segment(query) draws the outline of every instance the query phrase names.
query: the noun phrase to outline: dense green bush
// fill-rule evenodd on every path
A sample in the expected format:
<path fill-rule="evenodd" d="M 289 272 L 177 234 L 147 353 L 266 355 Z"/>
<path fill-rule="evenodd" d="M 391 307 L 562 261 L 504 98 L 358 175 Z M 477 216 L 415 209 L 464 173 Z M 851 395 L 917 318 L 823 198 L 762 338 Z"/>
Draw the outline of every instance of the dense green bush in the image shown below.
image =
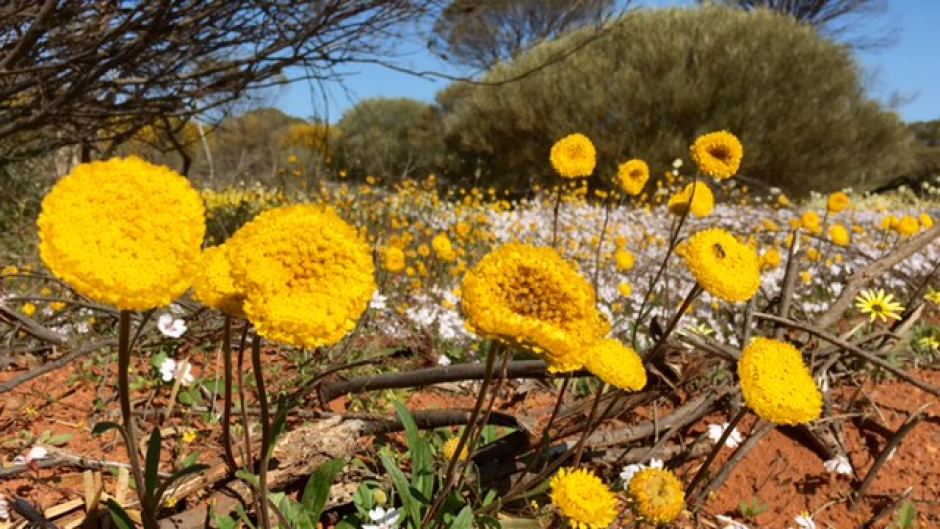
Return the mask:
<path fill-rule="evenodd" d="M 371 175 L 385 179 L 396 179 L 400 177 L 423 177 L 440 165 L 443 155 L 443 147 L 440 120 L 434 108 L 422 102 L 405 98 L 392 99 L 378 98 L 362 101 L 347 111 L 337 125 L 340 132 L 337 147 L 336 165 L 349 171 L 355 176 Z"/>
<path fill-rule="evenodd" d="M 821 37 L 814 29 L 766 11 L 745 12 L 717 7 L 686 9 L 635 10 L 614 21 L 600 35 L 584 29 L 539 46 L 515 60 L 492 69 L 482 80 L 497 82 L 522 76 L 521 80 L 502 84 L 453 86 L 439 94 L 448 146 L 461 162 L 449 171 L 456 177 L 480 172 L 491 182 L 519 190 L 551 174 L 547 156 L 552 141 L 572 131 L 583 131 L 595 140 L 600 162 L 594 178 L 610 179 L 616 163 L 632 157 L 646 158 L 657 175 L 678 155 L 688 160 L 687 147 L 697 134 L 725 128 L 740 136 L 746 148 L 741 175 L 800 194 L 811 189 L 823 191 L 849 186 L 861 189 L 871 188 L 908 168 L 912 158 L 911 135 L 894 115 L 866 97 L 850 51 Z"/>

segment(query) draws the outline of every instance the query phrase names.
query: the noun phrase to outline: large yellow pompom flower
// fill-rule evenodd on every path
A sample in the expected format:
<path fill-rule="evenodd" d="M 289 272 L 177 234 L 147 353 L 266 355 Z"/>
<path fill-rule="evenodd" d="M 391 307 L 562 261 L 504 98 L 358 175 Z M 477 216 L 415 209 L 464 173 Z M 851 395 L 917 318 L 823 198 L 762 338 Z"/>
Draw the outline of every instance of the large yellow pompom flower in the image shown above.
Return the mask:
<path fill-rule="evenodd" d="M 193 278 L 193 289 L 195 298 L 205 306 L 216 309 L 235 317 L 244 317 L 242 306 L 244 294 L 235 284 L 231 276 L 231 269 L 227 252 L 227 248 L 225 244 L 205 249 L 200 257 L 198 269 Z"/>
<path fill-rule="evenodd" d="M 562 178 L 576 178 L 590 176 L 595 168 L 596 160 L 596 151 L 594 145 L 588 137 L 580 133 L 573 133 L 559 140 L 552 146 L 550 153 L 550 160 L 553 167 Z"/>
<path fill-rule="evenodd" d="M 126 310 L 147 310 L 170 304 L 189 288 L 205 232 L 204 206 L 200 197 L 185 178 L 168 168 L 151 164 L 134 156 L 81 164 L 56 184 L 44 199 L 38 220 L 40 256 L 51 272 L 88 298 Z"/>
<path fill-rule="evenodd" d="M 851 203 L 851 201 L 847 194 L 843 192 L 837 192 L 829 195 L 827 202 L 827 209 L 829 213 L 836 214 L 846 209 Z"/>
<path fill-rule="evenodd" d="M 685 215 L 687 210 L 694 215 L 701 218 L 710 215 L 714 208 L 714 197 L 712 192 L 708 185 L 702 182 L 696 182 L 687 185 L 679 192 L 670 197 L 668 204 L 668 208 L 671 213 L 678 216 Z"/>
<path fill-rule="evenodd" d="M 639 195 L 643 190 L 649 178 L 649 167 L 645 161 L 638 159 L 632 159 L 618 165 L 617 182 L 622 190 L 626 193 L 632 196 Z"/>
<path fill-rule="evenodd" d="M 628 492 L 634 503 L 634 508 L 637 514 L 645 520 L 656 525 L 668 524 L 677 518 L 684 508 L 684 492 L 682 483 L 671 471 L 658 468 L 647 468 L 636 473 L 630 481 L 627 487 Z"/>
<path fill-rule="evenodd" d="M 462 309 L 466 317 L 468 327 L 475 333 L 495 338 L 523 347 L 544 358 L 553 372 L 566 372 L 579 369 L 584 365 L 586 348 L 604 336 L 610 330 L 610 325 L 597 310 L 595 292 L 586 279 L 580 275 L 573 265 L 563 259 L 554 249 L 511 243 L 498 248 L 487 255 L 465 275 L 462 286 Z"/>
<path fill-rule="evenodd" d="M 550 490 L 550 498 L 553 504 L 573 529 L 606 529 L 616 520 L 617 516 L 616 506 L 617 502 L 616 497 L 604 483 L 595 475 L 584 469 L 571 470 L 563 468 L 556 473 L 549 482 Z"/>
<path fill-rule="evenodd" d="M 245 292 L 244 312 L 260 335 L 277 342 L 306 347 L 319 347 L 336 343 L 355 327 L 358 320 L 367 307 L 376 289 L 371 251 L 355 229 L 340 218 L 332 208 L 310 205 L 296 205 L 273 209 L 262 213 L 235 233 L 227 243 L 233 278 L 237 286 Z"/>
<path fill-rule="evenodd" d="M 702 173 L 718 179 L 724 179 L 731 178 L 738 172 L 743 155 L 743 146 L 736 136 L 726 131 L 719 131 L 706 134 L 697 138 L 691 148 L 691 156 Z"/>
<path fill-rule="evenodd" d="M 757 336 L 743 350 L 737 368 L 742 391 L 746 403 L 759 417 L 772 422 L 791 425 L 807 423 L 819 417 L 822 409 L 822 396 L 805 364 L 799 351 L 789 343 Z"/>
<path fill-rule="evenodd" d="M 841 224 L 836 224 L 830 227 L 829 232 L 830 239 L 833 244 L 840 246 L 848 246 L 851 242 L 851 234 L 845 226 Z"/>
<path fill-rule="evenodd" d="M 645 386 L 647 379 L 646 371 L 638 354 L 631 348 L 614 339 L 604 339 L 597 342 L 589 348 L 587 352 L 585 366 L 587 370 L 605 382 L 625 391 L 638 391 Z"/>
<path fill-rule="evenodd" d="M 756 251 L 750 246 L 741 242 L 730 233 L 721 229 L 713 228 L 696 233 L 690 237 L 684 255 L 688 268 L 701 286 L 712 295 L 729 302 L 747 301 L 755 295 L 761 284 L 760 264 Z"/>

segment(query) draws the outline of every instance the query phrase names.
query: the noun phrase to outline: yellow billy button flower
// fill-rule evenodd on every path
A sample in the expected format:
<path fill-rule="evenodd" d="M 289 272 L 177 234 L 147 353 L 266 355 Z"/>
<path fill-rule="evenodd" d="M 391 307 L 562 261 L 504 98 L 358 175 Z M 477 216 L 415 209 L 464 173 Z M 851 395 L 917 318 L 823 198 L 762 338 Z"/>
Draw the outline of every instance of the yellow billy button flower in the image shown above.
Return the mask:
<path fill-rule="evenodd" d="M 587 370 L 605 382 L 625 391 L 638 391 L 645 386 L 647 379 L 646 371 L 638 354 L 631 348 L 614 339 L 603 339 L 592 345 L 588 351 L 585 366 Z"/>
<path fill-rule="evenodd" d="M 855 299 L 855 306 L 861 313 L 869 315 L 871 323 L 877 319 L 885 322 L 889 319 L 899 320 L 904 309 L 902 305 L 895 300 L 892 294 L 886 293 L 882 288 L 876 291 L 872 289 L 867 289 L 861 291 Z"/>
<path fill-rule="evenodd" d="M 611 324 L 595 309 L 596 295 L 590 284 L 571 263 L 565 261 L 553 248 L 542 248 L 516 243 L 510 243 L 494 250 L 488 254 L 464 276 L 462 287 L 462 307 L 468 327 L 477 334 L 494 338 L 523 347 L 544 358 L 553 372 L 565 372 L 577 370 L 584 365 L 586 348 L 607 334 Z"/>
<path fill-rule="evenodd" d="M 632 159 L 623 163 L 618 166 L 617 183 L 622 190 L 629 195 L 634 196 L 639 195 L 645 186 L 649 178 L 649 167 L 645 161 L 638 159 Z"/>
<path fill-rule="evenodd" d="M 244 295 L 235 284 L 231 276 L 231 270 L 227 253 L 227 248 L 224 244 L 219 246 L 208 248 L 203 251 L 199 261 L 199 267 L 193 278 L 193 287 L 195 298 L 205 306 L 216 309 L 235 317 L 244 317 L 242 306 Z"/>
<path fill-rule="evenodd" d="M 617 518 L 616 505 L 617 501 L 615 496 L 605 484 L 596 476 L 587 470 L 579 469 L 572 470 L 563 468 L 552 477 L 549 484 L 551 490 L 550 497 L 552 504 L 574 529 L 607 529 Z"/>
<path fill-rule="evenodd" d="M 593 172 L 596 162 L 596 151 L 594 145 L 588 137 L 580 133 L 573 133 L 559 140 L 552 146 L 550 153 L 550 160 L 553 167 L 562 178 L 577 178 L 590 176 Z"/>
<path fill-rule="evenodd" d="M 451 460 L 455 458 L 460 438 L 458 435 L 450 438 L 441 445 L 441 453 L 446 460 Z M 461 451 L 459 458 L 462 461 L 468 460 L 469 454 L 468 446 L 465 445 Z"/>
<path fill-rule="evenodd" d="M 820 216 L 814 212 L 810 211 L 803 214 L 801 218 L 802 226 L 805 229 L 809 232 L 815 235 L 819 235 L 822 232 Z"/>
<path fill-rule="evenodd" d="M 21 311 L 24 315 L 28 317 L 32 317 L 37 311 L 37 307 L 32 303 L 27 302 L 22 305 Z"/>
<path fill-rule="evenodd" d="M 635 261 L 634 255 L 627 250 L 622 249 L 617 251 L 614 256 L 617 270 L 620 272 L 626 272 L 633 268 Z"/>
<path fill-rule="evenodd" d="M 38 220 L 40 257 L 53 274 L 90 299 L 125 310 L 148 310 L 169 304 L 187 290 L 198 259 L 205 231 L 204 206 L 199 194 L 186 179 L 168 168 L 151 164 L 134 156 L 81 164 L 56 183 L 44 199 Z"/>
<path fill-rule="evenodd" d="M 382 252 L 382 259 L 384 267 L 388 272 L 399 273 L 405 269 L 405 257 L 404 252 L 399 248 L 391 246 L 383 248 Z"/>
<path fill-rule="evenodd" d="M 451 262 L 456 260 L 457 256 L 450 240 L 445 233 L 440 233 L 432 239 L 431 245 L 437 258 L 445 262 Z"/>
<path fill-rule="evenodd" d="M 703 182 L 694 182 L 694 189 L 692 183 L 688 184 L 679 192 L 670 197 L 668 204 L 668 208 L 671 213 L 678 216 L 684 215 L 687 210 L 692 214 L 700 218 L 705 217 L 711 214 L 714 208 L 714 197 L 712 192 L 708 185 Z"/>
<path fill-rule="evenodd" d="M 851 242 L 851 235 L 847 228 L 840 224 L 836 224 L 829 228 L 830 239 L 833 244 L 844 247 L 849 245 Z"/>
<path fill-rule="evenodd" d="M 226 243 L 234 282 L 245 294 L 244 311 L 260 335 L 277 342 L 311 348 L 335 344 L 352 330 L 367 307 L 376 289 L 371 251 L 356 229 L 345 222 L 331 208 L 304 204 L 277 208 L 262 213 L 235 233 Z"/>
<path fill-rule="evenodd" d="M 626 282 L 618 285 L 617 289 L 619 294 L 624 297 L 628 297 L 632 295 L 633 292 L 631 284 Z"/>
<path fill-rule="evenodd" d="M 726 131 L 720 131 L 703 135 L 697 138 L 691 147 L 691 156 L 702 173 L 718 179 L 724 179 L 731 178 L 738 172 L 743 155 L 743 146 L 736 136 Z"/>
<path fill-rule="evenodd" d="M 634 509 L 641 518 L 655 525 L 664 525 L 672 522 L 677 518 L 684 508 L 684 487 L 680 480 L 669 470 L 657 468 L 647 468 L 636 473 L 629 482 L 627 489 L 629 495 L 633 501 Z"/>
<path fill-rule="evenodd" d="M 757 415 L 766 420 L 780 424 L 804 424 L 812 421 L 819 417 L 822 407 L 822 396 L 805 364 L 799 351 L 789 343 L 757 336 L 743 350 L 737 368 L 743 395 L 746 403 Z"/>
<path fill-rule="evenodd" d="M 834 214 L 840 213 L 851 205 L 851 201 L 847 194 L 840 192 L 829 194 L 827 201 L 827 209 L 829 213 Z"/>
<path fill-rule="evenodd" d="M 721 229 L 713 228 L 696 233 L 689 238 L 684 257 L 688 268 L 701 286 L 712 295 L 729 302 L 747 301 L 755 295 L 761 284 L 759 259 L 755 250 L 750 246 L 741 242 L 730 233 Z"/>
<path fill-rule="evenodd" d="M 918 219 L 921 226 L 925 229 L 929 229 L 933 227 L 934 223 L 932 218 L 929 214 L 925 213 L 921 213 Z"/>
<path fill-rule="evenodd" d="M 912 216 L 908 215 L 905 215 L 892 227 L 897 233 L 903 237 L 908 238 L 913 237 L 919 231 L 920 227 L 918 220 Z"/>
<path fill-rule="evenodd" d="M 773 248 L 768 248 L 760 257 L 760 264 L 761 270 L 772 270 L 779 266 L 782 260 L 781 255 L 777 249 Z"/>

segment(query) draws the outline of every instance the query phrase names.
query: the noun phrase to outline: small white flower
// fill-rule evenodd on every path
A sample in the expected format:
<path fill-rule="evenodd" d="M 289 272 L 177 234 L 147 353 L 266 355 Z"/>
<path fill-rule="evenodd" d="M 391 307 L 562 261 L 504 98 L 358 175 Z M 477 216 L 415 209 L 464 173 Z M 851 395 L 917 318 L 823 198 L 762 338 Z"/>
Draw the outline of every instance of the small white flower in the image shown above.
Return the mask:
<path fill-rule="evenodd" d="M 798 515 L 794 519 L 800 529 L 816 529 L 816 525 L 809 514 L 805 511 Z"/>
<path fill-rule="evenodd" d="M 387 297 L 383 295 L 377 290 L 376 290 L 373 295 L 369 305 L 370 308 L 377 311 L 385 310 L 387 307 Z"/>
<path fill-rule="evenodd" d="M 41 446 L 34 446 L 24 455 L 17 456 L 13 459 L 14 464 L 24 464 L 28 465 L 34 461 L 42 460 L 47 457 L 48 453 L 47 449 Z"/>
<path fill-rule="evenodd" d="M 188 328 L 183 320 L 176 318 L 171 314 L 162 314 L 158 320 L 158 328 L 163 335 L 170 338 L 179 338 L 186 332 Z"/>
<path fill-rule="evenodd" d="M 716 515 L 716 520 L 723 524 L 721 529 L 751 529 L 745 524 L 737 521 L 730 517 L 722 515 Z"/>
<path fill-rule="evenodd" d="M 683 163 L 682 159 L 680 158 L 676 158 L 672 163 L 672 167 L 676 169 L 678 169 L 682 167 Z"/>
<path fill-rule="evenodd" d="M 178 378 L 183 386 L 189 386 L 194 380 L 191 364 L 185 362 L 178 364 L 173 358 L 166 358 L 160 366 L 161 377 L 164 382 L 170 382 Z"/>
<path fill-rule="evenodd" d="M 626 490 L 628 486 L 634 475 L 645 469 L 646 465 L 637 463 L 635 464 L 630 464 L 625 466 L 620 474 L 620 478 L 621 478 L 624 484 L 624 489 Z"/>
<path fill-rule="evenodd" d="M 9 504 L 4 495 L 0 493 L 0 521 L 9 521 L 10 517 L 10 509 Z"/>
<path fill-rule="evenodd" d="M 655 458 L 651 458 L 651 459 L 648 466 L 650 468 L 659 469 L 663 469 L 664 467 L 664 462 L 660 459 Z"/>
<path fill-rule="evenodd" d="M 838 474 L 849 475 L 850 477 L 853 473 L 853 468 L 848 458 L 844 455 L 838 455 L 832 459 L 825 461 L 824 465 L 828 472 L 834 472 Z"/>
<path fill-rule="evenodd" d="M 451 365 L 452 361 L 447 355 L 441 354 L 438 358 L 437 364 L 440 366 L 446 367 Z"/>
<path fill-rule="evenodd" d="M 717 443 L 730 424 L 726 422 L 721 424 L 710 424 L 707 428 L 707 436 L 713 443 Z M 735 427 L 724 442 L 725 446 L 731 448 L 737 448 L 743 441 L 743 435 Z"/>
<path fill-rule="evenodd" d="M 398 525 L 400 514 L 397 509 L 392 509 L 386 510 L 380 506 L 368 512 L 370 520 L 376 523 L 370 524 L 362 524 L 362 529 L 394 529 Z"/>

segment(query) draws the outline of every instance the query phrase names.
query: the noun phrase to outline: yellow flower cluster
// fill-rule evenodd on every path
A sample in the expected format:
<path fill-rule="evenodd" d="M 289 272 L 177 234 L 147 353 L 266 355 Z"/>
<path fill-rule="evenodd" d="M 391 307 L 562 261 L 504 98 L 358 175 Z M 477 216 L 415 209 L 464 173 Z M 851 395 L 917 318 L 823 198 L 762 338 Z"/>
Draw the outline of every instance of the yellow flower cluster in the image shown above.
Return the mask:
<path fill-rule="evenodd" d="M 829 194 L 827 201 L 827 209 L 829 213 L 834 214 L 839 213 L 849 207 L 851 201 L 847 194 L 840 192 Z"/>
<path fill-rule="evenodd" d="M 617 519 L 616 505 L 617 499 L 607 486 L 595 475 L 584 469 L 578 469 L 572 470 L 563 468 L 556 473 L 549 482 L 550 490 L 550 498 L 553 504 L 573 529 L 606 529 Z"/>
<path fill-rule="evenodd" d="M 684 508 L 684 492 L 682 483 L 671 471 L 657 468 L 648 468 L 640 471 L 633 476 L 628 485 L 628 492 L 634 503 L 634 509 L 638 515 L 648 522 L 658 525 L 668 524 L 676 519 Z"/>
<path fill-rule="evenodd" d="M 743 350 L 737 369 L 745 402 L 759 417 L 772 422 L 791 425 L 807 423 L 819 417 L 822 409 L 822 396 L 805 364 L 799 351 L 789 343 L 757 336 Z"/>
<path fill-rule="evenodd" d="M 618 165 L 617 182 L 622 190 L 629 195 L 634 196 L 639 195 L 643 190 L 649 178 L 649 167 L 645 161 L 638 159 L 632 159 Z"/>
<path fill-rule="evenodd" d="M 441 455 L 448 460 L 452 460 L 456 456 L 457 448 L 459 443 L 460 437 L 456 436 L 450 438 L 441 445 Z M 469 452 L 468 446 L 465 445 L 461 451 L 459 458 L 462 461 L 468 460 Z"/>
<path fill-rule="evenodd" d="M 591 176 L 596 163 L 596 151 L 594 145 L 587 136 L 579 133 L 573 133 L 559 140 L 552 146 L 550 153 L 550 160 L 553 167 L 562 178 L 577 178 Z"/>
<path fill-rule="evenodd" d="M 245 292 L 244 312 L 262 336 L 275 341 L 299 346 L 314 347 L 330 345 L 337 342 L 353 329 L 376 289 L 371 251 L 354 228 L 341 219 L 331 208 L 311 205 L 296 205 L 273 209 L 259 215 L 233 235 L 227 243 L 233 279 Z"/>
<path fill-rule="evenodd" d="M 499 339 L 528 349 L 544 358 L 553 372 L 566 372 L 580 369 L 585 363 L 584 349 L 602 337 L 609 331 L 610 325 L 595 308 L 595 293 L 592 287 L 578 272 L 573 265 L 565 261 L 554 249 L 511 243 L 498 248 L 488 254 L 464 276 L 462 287 L 462 307 L 469 328 L 475 333 Z"/>
<path fill-rule="evenodd" d="M 134 156 L 81 164 L 60 180 L 44 198 L 38 222 L 41 258 L 52 273 L 89 298 L 125 310 L 148 310 L 169 304 L 189 288 L 205 232 L 204 207 L 199 195 L 186 179 L 168 168 L 151 164 Z"/>
<path fill-rule="evenodd" d="M 721 229 L 713 228 L 696 233 L 689 238 L 684 254 L 687 266 L 702 288 L 711 294 L 726 301 L 733 302 L 747 301 L 755 295 L 761 284 L 760 265 L 756 251 L 750 246 L 739 241 L 730 233 Z"/>
<path fill-rule="evenodd" d="M 193 279 L 193 287 L 195 298 L 205 306 L 216 309 L 235 317 L 244 317 L 242 306 L 244 299 L 244 294 L 236 285 L 231 276 L 231 269 L 227 252 L 227 246 L 222 245 L 205 249 L 200 257 L 198 270 Z"/>
<path fill-rule="evenodd" d="M 647 377 L 642 361 L 638 354 L 631 348 L 614 339 L 602 339 L 590 347 L 587 352 L 585 366 L 587 370 L 605 382 L 625 391 L 638 391 L 646 385 Z"/>
<path fill-rule="evenodd" d="M 726 131 L 719 131 L 699 136 L 691 147 L 691 156 L 702 173 L 718 179 L 724 179 L 731 178 L 738 172 L 743 155 L 743 146 L 736 136 Z"/>
<path fill-rule="evenodd" d="M 714 197 L 712 192 L 708 185 L 703 182 L 696 182 L 687 185 L 679 192 L 670 197 L 668 204 L 668 208 L 671 213 L 678 216 L 684 215 L 688 211 L 697 217 L 705 217 L 711 214 L 714 208 Z"/>
<path fill-rule="evenodd" d="M 432 238 L 431 245 L 437 258 L 445 262 L 452 262 L 457 259 L 457 255 L 449 238 L 446 233 L 441 233 Z"/>

